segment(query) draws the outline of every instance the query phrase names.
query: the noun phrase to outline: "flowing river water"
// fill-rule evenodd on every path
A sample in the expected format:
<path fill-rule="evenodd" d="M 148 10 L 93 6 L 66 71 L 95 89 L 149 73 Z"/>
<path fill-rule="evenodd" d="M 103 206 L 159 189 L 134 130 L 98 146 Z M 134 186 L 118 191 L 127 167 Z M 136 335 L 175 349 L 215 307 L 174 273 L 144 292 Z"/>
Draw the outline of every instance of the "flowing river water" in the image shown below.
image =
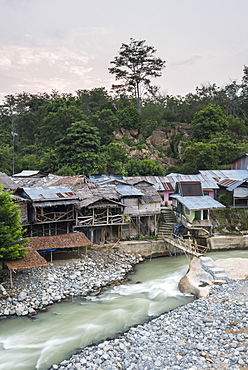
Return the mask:
<path fill-rule="evenodd" d="M 130 279 L 127 283 L 109 289 L 97 297 L 92 296 L 87 299 L 77 299 L 72 302 L 66 302 L 54 305 L 46 312 L 40 313 L 33 318 L 21 317 L 0 322 L 0 370 L 11 370 L 15 369 L 22 370 L 47 370 L 53 363 L 58 363 L 68 357 L 79 349 L 92 343 L 100 341 L 124 331 L 133 325 L 142 323 L 151 318 L 159 315 L 181 305 L 192 302 L 194 298 L 189 295 L 184 295 L 180 293 L 177 287 L 179 280 L 187 272 L 189 261 L 185 256 L 179 256 L 175 258 L 165 257 L 153 259 L 139 264 L 135 273 L 130 275 Z M 230 251 L 228 252 L 216 252 L 208 254 L 212 259 L 238 257 L 248 258 L 248 251 Z"/>

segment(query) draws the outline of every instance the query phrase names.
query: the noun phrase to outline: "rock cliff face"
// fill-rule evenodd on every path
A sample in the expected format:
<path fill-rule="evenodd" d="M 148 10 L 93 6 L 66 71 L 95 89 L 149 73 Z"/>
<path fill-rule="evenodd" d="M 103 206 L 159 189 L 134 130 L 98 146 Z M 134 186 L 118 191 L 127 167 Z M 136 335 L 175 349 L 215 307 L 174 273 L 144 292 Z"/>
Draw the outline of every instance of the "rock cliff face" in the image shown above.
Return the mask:
<path fill-rule="evenodd" d="M 114 133 L 116 140 L 124 146 L 129 153 L 129 157 L 135 157 L 141 159 L 148 159 L 156 161 L 159 164 L 165 169 L 170 166 L 179 163 L 177 159 L 181 152 L 182 144 L 185 141 L 189 138 L 189 130 L 188 125 L 176 123 L 171 124 L 173 125 L 160 127 L 153 131 L 149 137 L 145 138 L 142 133 L 139 133 L 135 130 L 128 130 L 123 128 L 119 131 Z"/>

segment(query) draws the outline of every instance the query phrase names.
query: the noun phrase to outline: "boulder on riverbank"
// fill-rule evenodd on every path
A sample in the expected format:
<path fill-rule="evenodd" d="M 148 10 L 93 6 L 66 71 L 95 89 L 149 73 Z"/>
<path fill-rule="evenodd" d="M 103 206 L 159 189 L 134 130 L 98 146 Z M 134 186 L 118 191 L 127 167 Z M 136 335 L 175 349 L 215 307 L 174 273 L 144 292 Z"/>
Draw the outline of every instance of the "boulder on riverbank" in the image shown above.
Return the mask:
<path fill-rule="evenodd" d="M 248 259 L 242 258 L 236 258 L 222 259 L 215 261 L 208 257 L 202 257 L 198 258 L 194 257 L 190 262 L 189 269 L 187 273 L 180 281 L 178 286 L 180 291 L 184 293 L 189 293 L 193 294 L 198 298 L 206 297 L 209 295 L 211 288 L 214 284 L 218 284 L 225 283 L 231 280 L 248 280 Z"/>
<path fill-rule="evenodd" d="M 208 296 L 212 285 L 213 285 L 213 279 L 212 275 L 203 269 L 200 258 L 195 257 L 190 261 L 189 269 L 186 275 L 180 279 L 178 287 L 182 293 L 189 293 L 194 294 L 197 298 L 206 297 Z"/>

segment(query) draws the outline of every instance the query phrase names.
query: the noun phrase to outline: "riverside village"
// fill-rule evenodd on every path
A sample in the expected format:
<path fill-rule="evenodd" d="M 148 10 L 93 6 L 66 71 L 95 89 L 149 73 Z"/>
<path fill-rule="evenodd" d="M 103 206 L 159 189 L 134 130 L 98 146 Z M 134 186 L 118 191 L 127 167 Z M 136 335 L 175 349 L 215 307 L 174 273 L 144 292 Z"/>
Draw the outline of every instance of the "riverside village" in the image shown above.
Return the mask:
<path fill-rule="evenodd" d="M 35 170 L 25 170 L 10 177 L 0 172 L 0 182 L 20 211 L 21 224 L 24 229 L 26 255 L 22 258 L 2 261 L 0 292 L 0 356 L 1 360 L 0 369 L 110 369 L 248 369 L 248 250 L 248 153 L 232 161 L 230 170 L 200 170 L 198 174 L 188 175 L 173 172 L 166 176 L 145 176 L 127 177 L 120 175 L 60 176 Z M 141 266 L 146 270 L 150 266 L 153 281 L 150 287 Z M 137 274 L 141 276 L 140 281 L 132 280 Z M 228 199 L 228 207 L 220 201 Z M 162 278 L 159 274 L 164 274 L 176 270 Z"/>

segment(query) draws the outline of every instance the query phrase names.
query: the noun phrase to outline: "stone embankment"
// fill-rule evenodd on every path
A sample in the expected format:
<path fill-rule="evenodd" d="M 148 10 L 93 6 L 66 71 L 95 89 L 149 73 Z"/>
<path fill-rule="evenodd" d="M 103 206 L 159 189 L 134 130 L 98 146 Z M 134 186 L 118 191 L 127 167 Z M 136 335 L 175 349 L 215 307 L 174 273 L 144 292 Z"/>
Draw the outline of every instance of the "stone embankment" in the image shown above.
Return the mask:
<path fill-rule="evenodd" d="M 58 364 L 53 365 L 51 369 L 66 370 L 135 370 L 139 369 L 146 370 L 175 370 L 188 369 L 193 370 L 206 369 L 239 370 L 248 368 L 248 324 L 247 320 L 248 310 L 248 281 L 233 281 L 212 288 L 209 297 L 200 299 L 165 314 L 142 325 L 132 328 L 124 334 L 112 339 L 85 348 L 80 352 Z"/>
<path fill-rule="evenodd" d="M 0 285 L 0 319 L 4 319 L 14 315 L 20 316 L 33 315 L 39 310 L 45 309 L 48 305 L 68 299 L 72 299 L 77 296 L 84 297 L 90 294 L 97 294 L 106 286 L 117 284 L 125 279 L 128 273 L 132 271 L 134 266 L 143 259 L 139 256 L 135 256 L 116 252 L 111 249 L 108 253 L 101 251 L 90 251 L 87 256 L 82 256 L 81 260 L 72 261 L 65 264 L 55 265 L 50 265 L 44 269 L 43 277 L 41 268 L 37 268 L 30 270 L 23 270 L 23 272 L 18 272 L 13 278 L 14 284 L 14 288 L 10 289 L 9 281 Z"/>

